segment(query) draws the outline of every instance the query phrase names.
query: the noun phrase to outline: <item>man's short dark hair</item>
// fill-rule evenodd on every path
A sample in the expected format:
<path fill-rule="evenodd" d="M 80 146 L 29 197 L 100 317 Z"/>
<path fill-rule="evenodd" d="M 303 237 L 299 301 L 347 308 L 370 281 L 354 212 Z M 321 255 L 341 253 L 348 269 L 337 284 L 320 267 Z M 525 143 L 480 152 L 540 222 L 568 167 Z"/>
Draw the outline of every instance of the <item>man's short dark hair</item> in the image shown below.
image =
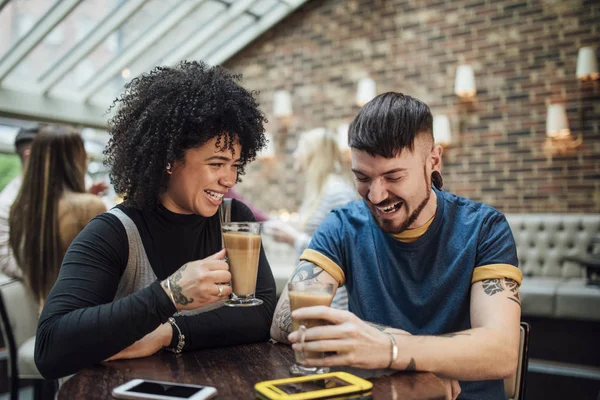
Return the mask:
<path fill-rule="evenodd" d="M 414 140 L 420 134 L 429 134 L 433 138 L 432 127 L 433 119 L 429 107 L 421 101 L 410 96 L 394 92 L 388 92 L 377 96 L 363 107 L 349 126 L 348 139 L 349 146 L 358 150 L 365 151 L 371 155 L 376 155 L 388 158 L 394 157 L 401 153 L 403 149 L 408 148 L 411 152 L 414 151 Z"/>

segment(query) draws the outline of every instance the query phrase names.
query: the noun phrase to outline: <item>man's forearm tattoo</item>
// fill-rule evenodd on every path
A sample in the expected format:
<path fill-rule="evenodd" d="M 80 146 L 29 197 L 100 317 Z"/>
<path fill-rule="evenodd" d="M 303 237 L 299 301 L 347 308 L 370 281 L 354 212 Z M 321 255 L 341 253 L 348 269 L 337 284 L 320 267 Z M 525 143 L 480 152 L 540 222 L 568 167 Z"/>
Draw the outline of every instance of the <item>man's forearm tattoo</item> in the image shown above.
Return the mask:
<path fill-rule="evenodd" d="M 279 310 L 275 315 L 275 319 L 277 320 L 278 326 L 281 331 L 285 333 L 290 333 L 292 329 L 292 323 L 290 306 L 290 302 L 286 299 L 282 304 Z"/>
<path fill-rule="evenodd" d="M 191 303 L 195 300 L 192 298 L 188 298 L 184 295 L 182 291 L 182 287 L 178 283 L 182 277 L 182 272 L 187 268 L 187 264 L 184 264 L 181 268 L 177 270 L 174 274 L 169 277 L 171 291 L 174 299 L 177 304 L 186 305 Z"/>
<path fill-rule="evenodd" d="M 307 280 L 316 279 L 320 274 L 324 272 L 323 269 L 310 262 L 306 261 L 302 261 L 298 266 L 292 276 L 291 281 L 292 282 L 306 281 Z"/>
<path fill-rule="evenodd" d="M 409 363 L 405 369 L 405 371 L 409 372 L 413 372 L 417 370 L 416 367 L 416 363 L 415 359 L 411 357 L 411 358 Z"/>

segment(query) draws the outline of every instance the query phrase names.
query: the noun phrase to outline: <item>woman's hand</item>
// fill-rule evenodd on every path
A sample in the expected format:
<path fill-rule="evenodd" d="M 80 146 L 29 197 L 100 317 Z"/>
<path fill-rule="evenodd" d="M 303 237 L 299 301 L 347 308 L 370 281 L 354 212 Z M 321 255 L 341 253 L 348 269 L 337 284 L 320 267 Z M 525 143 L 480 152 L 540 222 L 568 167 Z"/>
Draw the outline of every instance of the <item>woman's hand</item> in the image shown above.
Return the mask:
<path fill-rule="evenodd" d="M 163 347 L 167 347 L 170 345 L 172 338 L 172 326 L 168 323 L 163 323 L 159 327 L 131 345 L 118 353 L 107 359 L 106 361 L 112 361 L 122 359 L 128 359 L 146 357 L 151 355 L 162 349 Z"/>
<path fill-rule="evenodd" d="M 226 250 L 222 250 L 207 258 L 186 263 L 173 274 L 167 278 L 169 282 L 165 280 L 160 283 L 167 294 L 175 303 L 178 311 L 185 310 L 192 310 L 200 307 L 220 300 L 230 295 L 232 290 L 229 284 L 231 280 L 231 274 L 229 271 L 229 266 L 225 260 Z"/>
<path fill-rule="evenodd" d="M 307 329 L 305 333 L 304 352 L 334 352 L 338 354 L 319 359 L 308 359 L 301 364 L 308 366 L 349 366 L 366 369 L 374 369 L 385 368 L 390 364 L 391 356 L 391 341 L 387 334 L 363 321 L 352 313 L 323 306 L 317 306 L 298 309 L 291 313 L 294 320 L 305 320 L 314 319 L 323 320 L 332 325 L 319 326 Z M 287 337 L 293 344 L 293 349 L 300 351 L 302 348 L 299 331 L 294 331 Z"/>

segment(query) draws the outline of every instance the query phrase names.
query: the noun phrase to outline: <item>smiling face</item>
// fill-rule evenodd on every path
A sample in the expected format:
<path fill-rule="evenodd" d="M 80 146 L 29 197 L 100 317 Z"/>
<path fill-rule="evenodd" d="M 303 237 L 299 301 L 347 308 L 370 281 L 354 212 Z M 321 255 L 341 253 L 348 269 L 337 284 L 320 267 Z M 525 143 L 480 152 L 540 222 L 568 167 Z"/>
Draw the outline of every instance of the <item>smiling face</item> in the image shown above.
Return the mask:
<path fill-rule="evenodd" d="M 352 148 L 352 167 L 358 192 L 364 199 L 376 221 L 383 231 L 395 234 L 424 225 L 435 213 L 437 205 L 435 193 L 431 188 L 431 172 L 440 170 L 442 149 L 439 145 L 433 146 L 432 138 L 427 135 L 418 135 L 415 139 L 413 152 L 406 148 L 400 154 L 392 158 L 387 158 L 377 155 L 373 156 L 364 151 Z"/>
<path fill-rule="evenodd" d="M 175 161 L 171 169 L 166 192 L 161 197 L 161 203 L 170 211 L 181 214 L 195 214 L 207 217 L 213 216 L 217 211 L 225 193 L 235 185 L 237 179 L 241 146 L 236 139 L 233 144 L 234 154 L 229 150 L 217 147 L 217 137 L 214 137 L 200 147 L 187 150 L 183 161 Z M 221 145 L 225 139 L 221 138 Z"/>

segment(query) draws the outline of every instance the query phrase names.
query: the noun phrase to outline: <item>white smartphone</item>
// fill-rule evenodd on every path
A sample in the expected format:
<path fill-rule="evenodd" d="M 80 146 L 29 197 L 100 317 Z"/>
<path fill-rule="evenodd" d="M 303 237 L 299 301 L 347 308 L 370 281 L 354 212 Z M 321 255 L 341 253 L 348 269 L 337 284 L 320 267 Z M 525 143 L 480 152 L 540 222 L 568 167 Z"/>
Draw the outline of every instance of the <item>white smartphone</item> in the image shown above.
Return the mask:
<path fill-rule="evenodd" d="M 209 399 L 215 396 L 217 391 L 214 387 L 206 386 L 185 384 L 139 379 L 134 379 L 113 389 L 112 393 L 113 397 L 120 399 L 145 399 L 168 400 L 200 400 Z"/>

